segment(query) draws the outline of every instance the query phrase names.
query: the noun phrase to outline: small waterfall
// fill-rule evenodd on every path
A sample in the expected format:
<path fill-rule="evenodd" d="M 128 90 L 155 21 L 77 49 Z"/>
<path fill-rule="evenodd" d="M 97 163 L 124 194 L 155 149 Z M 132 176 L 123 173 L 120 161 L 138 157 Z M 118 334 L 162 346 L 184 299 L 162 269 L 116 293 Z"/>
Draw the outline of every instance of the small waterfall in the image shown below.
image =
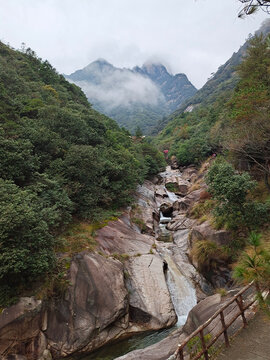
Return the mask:
<path fill-rule="evenodd" d="M 180 326 L 184 324 L 187 318 L 189 312 L 197 303 L 196 297 L 196 293 L 195 289 L 189 279 L 188 279 L 182 274 L 169 254 L 166 254 L 164 259 L 168 265 L 168 269 L 166 272 L 166 276 L 167 284 L 171 297 L 178 319 L 177 325 Z"/>
<path fill-rule="evenodd" d="M 168 223 L 173 219 L 170 217 L 164 217 L 162 212 L 160 210 L 160 221 L 159 219 L 160 224 L 164 224 Z"/>
<path fill-rule="evenodd" d="M 165 186 L 165 190 L 167 194 L 169 199 L 173 202 L 177 201 L 179 198 L 174 192 L 171 192 L 166 189 L 166 188 Z"/>

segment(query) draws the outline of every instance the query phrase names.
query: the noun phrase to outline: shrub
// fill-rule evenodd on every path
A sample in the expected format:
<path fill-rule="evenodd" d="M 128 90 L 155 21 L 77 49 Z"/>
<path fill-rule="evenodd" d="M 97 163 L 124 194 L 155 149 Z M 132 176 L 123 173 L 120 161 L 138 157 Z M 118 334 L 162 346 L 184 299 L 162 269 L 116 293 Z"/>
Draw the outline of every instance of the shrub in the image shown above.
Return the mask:
<path fill-rule="evenodd" d="M 231 164 L 223 160 L 214 162 L 210 169 L 206 178 L 207 183 L 209 187 L 209 191 L 217 202 L 214 211 L 214 215 L 218 218 L 222 220 L 223 226 L 226 222 L 230 229 L 236 229 L 242 226 L 248 229 L 253 229 L 261 225 L 267 221 L 269 208 L 268 204 L 253 202 L 247 199 L 248 192 L 256 186 L 256 182 L 250 179 L 249 174 L 245 173 L 239 174 L 235 172 Z"/>
<path fill-rule="evenodd" d="M 199 270 L 204 273 L 209 271 L 213 268 L 215 268 L 217 263 L 222 260 L 223 261 L 227 260 L 229 258 L 223 248 L 218 245 L 214 242 L 207 240 L 200 240 L 202 241 L 197 241 L 193 247 L 191 252 L 191 256 L 195 259 L 198 265 Z"/>
<path fill-rule="evenodd" d="M 190 216 L 191 216 L 197 219 L 201 217 L 210 213 L 214 206 L 214 201 L 210 199 L 208 200 L 202 201 L 195 204 L 190 211 Z"/>

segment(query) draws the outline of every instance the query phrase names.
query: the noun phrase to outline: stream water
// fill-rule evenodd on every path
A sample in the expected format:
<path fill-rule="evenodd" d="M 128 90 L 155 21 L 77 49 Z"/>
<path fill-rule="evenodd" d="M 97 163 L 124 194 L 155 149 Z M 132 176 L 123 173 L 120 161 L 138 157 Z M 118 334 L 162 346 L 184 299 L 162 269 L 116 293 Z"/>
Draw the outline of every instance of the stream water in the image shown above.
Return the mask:
<path fill-rule="evenodd" d="M 178 327 L 185 323 L 188 313 L 197 303 L 195 289 L 191 281 L 182 274 L 172 257 L 169 250 L 165 247 L 159 254 L 167 264 L 167 268 L 165 272 L 165 276 L 168 288 L 178 319 L 177 325 L 171 328 L 158 331 L 145 332 L 127 339 L 103 346 L 102 348 L 86 356 L 80 357 L 81 360 L 112 360 L 129 352 L 136 349 L 141 349 L 156 343 L 160 341 L 166 337 Z M 162 212 L 160 212 L 160 217 L 159 230 L 164 236 L 171 232 L 166 227 L 172 218 L 163 216 Z M 177 195 L 167 190 L 163 184 L 165 192 L 167 192 L 169 202 L 172 203 L 180 198 Z M 165 172 L 160 175 L 164 178 L 170 174 L 170 170 L 167 168 L 166 172 Z M 73 360 L 77 359 L 76 357 L 72 357 Z"/>
<path fill-rule="evenodd" d="M 177 326 L 184 325 L 188 314 L 191 309 L 197 304 L 196 293 L 195 289 L 189 280 L 182 274 L 170 255 L 166 254 L 164 259 L 168 265 L 168 270 L 166 273 L 166 278 L 167 284 L 171 297 L 178 319 Z"/>
<path fill-rule="evenodd" d="M 146 333 L 145 332 L 141 334 L 135 335 L 130 338 L 126 339 L 103 346 L 102 348 L 94 352 L 88 355 L 78 359 L 83 360 L 112 360 L 125 354 L 131 351 L 144 348 L 154 344 L 162 340 L 168 336 L 172 332 L 178 327 L 174 326 L 173 328 L 156 331 L 150 331 Z M 72 359 L 77 359 L 73 357 Z"/>

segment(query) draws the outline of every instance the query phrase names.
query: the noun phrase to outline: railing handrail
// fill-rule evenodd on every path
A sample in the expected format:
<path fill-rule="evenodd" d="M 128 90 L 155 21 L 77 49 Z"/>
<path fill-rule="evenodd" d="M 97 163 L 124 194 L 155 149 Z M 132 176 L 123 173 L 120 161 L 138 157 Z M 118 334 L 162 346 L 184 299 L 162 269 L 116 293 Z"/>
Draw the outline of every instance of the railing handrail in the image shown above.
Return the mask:
<path fill-rule="evenodd" d="M 227 333 L 225 334 L 227 329 L 238 317 L 238 316 L 242 315 L 244 326 L 246 325 L 246 320 L 244 315 L 244 311 L 252 305 L 255 301 L 255 300 L 249 303 L 248 306 L 243 307 L 242 300 L 242 294 L 246 292 L 250 288 L 254 285 L 254 280 L 243 288 L 236 294 L 230 299 L 206 321 L 201 325 L 187 337 L 186 337 L 182 343 L 178 345 L 178 348 L 174 354 L 176 359 L 181 350 L 182 354 L 184 348 L 190 340 L 199 334 L 201 335 L 203 331 L 207 326 L 211 324 L 213 320 L 217 318 L 220 314 L 223 327 L 223 331 L 211 342 L 211 346 L 223 332 L 224 334 L 226 343 L 228 342 Z M 240 308 L 240 313 L 232 320 L 230 324 L 225 325 L 224 320 L 223 311 L 227 309 L 235 300 Z M 203 351 L 201 355 L 206 351 L 207 353 L 208 348 Z M 240 303 L 238 298 L 240 297 Z M 223 317 L 223 322 L 222 320 Z M 183 359 L 183 354 L 182 356 Z"/>

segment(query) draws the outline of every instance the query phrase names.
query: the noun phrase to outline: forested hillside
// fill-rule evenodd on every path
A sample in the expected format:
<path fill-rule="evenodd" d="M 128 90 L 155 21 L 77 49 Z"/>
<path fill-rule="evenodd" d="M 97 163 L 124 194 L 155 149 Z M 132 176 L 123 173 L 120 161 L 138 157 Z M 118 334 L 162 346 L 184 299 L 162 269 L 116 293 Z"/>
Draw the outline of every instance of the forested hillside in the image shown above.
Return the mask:
<path fill-rule="evenodd" d="M 240 49 L 246 49 L 243 60 L 239 65 L 234 67 L 230 66 L 230 76 L 226 75 L 226 63 L 206 85 L 198 92 L 190 103 L 194 105 L 198 103 L 191 112 L 182 112 L 173 118 L 155 140 L 161 148 L 170 148 L 170 155 L 176 155 L 180 164 L 185 165 L 193 163 L 197 164 L 206 157 L 216 152 L 230 153 L 237 165 L 248 168 L 256 165 L 263 173 L 269 173 L 267 162 L 269 155 L 269 103 L 270 99 L 269 86 L 269 38 L 265 35 L 270 29 L 269 21 L 263 24 L 261 36 L 258 31 L 256 36 L 252 38 Z"/>
<path fill-rule="evenodd" d="M 77 86 L 66 81 L 63 76 L 58 74 L 47 61 L 41 61 L 30 48 L 18 51 L 0 43 L 0 188 L 0 304 L 7 303 L 11 297 L 53 269 L 56 263 L 54 249 L 56 245 L 56 237 L 74 217 L 78 219 L 96 219 L 106 212 L 112 211 L 130 202 L 134 189 L 146 177 L 157 172 L 164 165 L 162 156 L 150 145 L 141 141 L 133 142 L 128 132 L 122 129 L 112 120 L 92 109 L 84 94 Z"/>
<path fill-rule="evenodd" d="M 237 71 L 237 67 L 241 62 L 246 52 L 249 45 L 249 41 L 252 37 L 250 33 L 248 40 L 241 46 L 237 52 L 233 53 L 230 59 L 227 60 L 225 64 L 221 65 L 216 72 L 208 80 L 202 88 L 197 91 L 195 95 L 191 97 L 186 101 L 173 113 L 169 116 L 162 119 L 157 126 L 156 131 L 161 131 L 169 122 L 174 120 L 178 116 L 179 116 L 184 112 L 191 112 L 199 106 L 203 107 L 207 107 L 219 100 L 225 95 L 225 99 L 235 87 L 239 81 L 239 77 Z M 270 32 L 270 22 L 266 20 L 255 34 L 259 35 L 261 33 L 265 35 Z"/>

